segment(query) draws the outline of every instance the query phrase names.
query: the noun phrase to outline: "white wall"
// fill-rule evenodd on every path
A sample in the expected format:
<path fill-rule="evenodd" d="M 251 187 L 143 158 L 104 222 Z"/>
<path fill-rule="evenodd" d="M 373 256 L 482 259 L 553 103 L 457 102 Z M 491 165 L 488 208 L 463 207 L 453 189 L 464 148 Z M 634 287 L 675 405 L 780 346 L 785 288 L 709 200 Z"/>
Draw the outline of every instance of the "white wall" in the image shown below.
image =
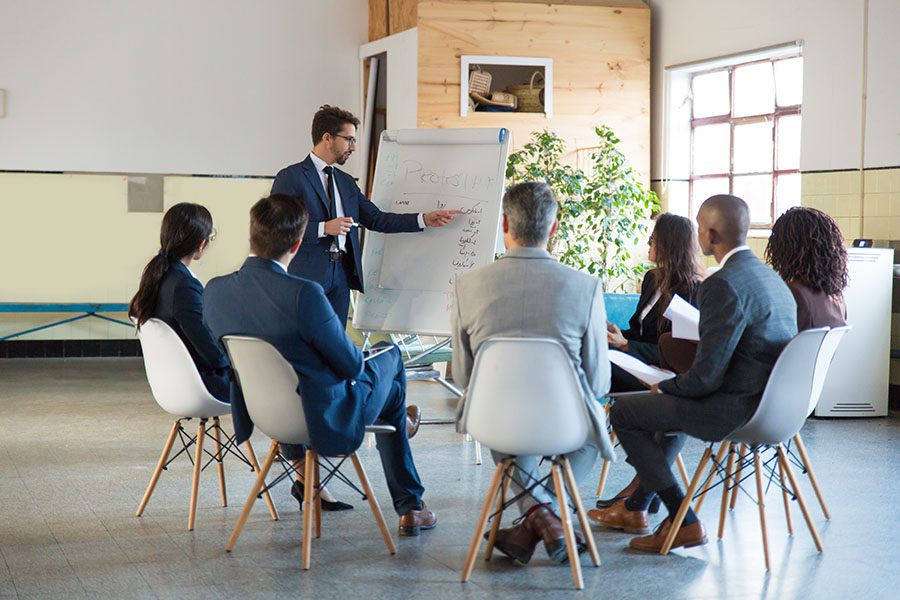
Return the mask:
<path fill-rule="evenodd" d="M 803 171 L 859 168 L 862 138 L 863 30 L 864 0 L 715 0 L 652 0 L 652 178 L 662 176 L 662 144 L 664 96 L 664 70 L 666 66 L 702 60 L 797 40 L 804 40 L 804 85 L 801 166 Z M 897 32 L 900 27 L 900 3 L 896 0 L 869 0 L 870 9 L 867 165 L 900 166 L 900 112 L 896 109 L 900 88 L 897 62 L 900 50 Z"/>
<path fill-rule="evenodd" d="M 367 41 L 367 0 L 155 0 L 151 2 L 123 2 L 112 0 L 0 0 L 0 89 L 7 89 L 7 116 L 0 119 L 0 170 L 140 172 L 272 175 L 283 166 L 301 159 L 309 149 L 309 125 L 312 114 L 323 103 L 337 104 L 355 111 L 359 105 L 358 47 Z"/>
<path fill-rule="evenodd" d="M 870 0 L 869 8 L 868 65 L 867 88 L 868 92 L 865 161 L 865 167 L 900 167 L 900 0 Z"/>

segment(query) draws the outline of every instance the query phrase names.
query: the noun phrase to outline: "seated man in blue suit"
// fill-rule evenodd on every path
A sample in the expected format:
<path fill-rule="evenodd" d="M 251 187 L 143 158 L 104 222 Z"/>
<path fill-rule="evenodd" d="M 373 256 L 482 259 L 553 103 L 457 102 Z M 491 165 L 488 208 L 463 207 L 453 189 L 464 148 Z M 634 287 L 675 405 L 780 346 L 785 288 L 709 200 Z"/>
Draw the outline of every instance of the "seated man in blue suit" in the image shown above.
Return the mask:
<path fill-rule="evenodd" d="M 301 199 L 309 213 L 309 223 L 299 252 L 289 265 L 289 273 L 320 283 L 341 324 L 347 322 L 351 288 L 364 292 L 358 225 L 382 233 L 418 232 L 428 227 L 440 227 L 450 222 L 461 211 L 439 210 L 421 214 L 396 214 L 382 212 L 360 191 L 353 178 L 336 167 L 345 163 L 356 147 L 356 131 L 359 121 L 353 114 L 337 107 L 325 105 L 315 114 L 312 124 L 312 150 L 305 160 L 282 169 L 277 175 L 272 187 L 272 194 L 286 194 Z"/>
<path fill-rule="evenodd" d="M 287 273 L 288 266 L 299 250 L 309 216 L 302 202 L 290 196 L 276 194 L 258 201 L 250 211 L 250 256 L 239 271 L 211 280 L 207 285 L 204 318 L 216 340 L 230 334 L 255 336 L 272 344 L 296 370 L 299 380 L 298 392 L 301 397 L 313 448 L 322 455 L 333 456 L 352 453 L 361 445 L 366 424 L 377 422 L 396 426 L 396 433 L 377 436 L 377 444 L 395 509 L 400 517 L 400 535 L 418 535 L 420 530 L 434 528 L 437 518 L 422 502 L 423 488 L 411 454 L 407 422 L 405 373 L 399 350 L 395 347 L 364 362 L 363 354 L 350 340 L 319 284 Z M 239 388 L 234 384 L 232 399 L 234 411 L 237 437 L 248 437 L 252 428 Z M 238 426 L 238 420 L 249 424 L 249 428 Z"/>

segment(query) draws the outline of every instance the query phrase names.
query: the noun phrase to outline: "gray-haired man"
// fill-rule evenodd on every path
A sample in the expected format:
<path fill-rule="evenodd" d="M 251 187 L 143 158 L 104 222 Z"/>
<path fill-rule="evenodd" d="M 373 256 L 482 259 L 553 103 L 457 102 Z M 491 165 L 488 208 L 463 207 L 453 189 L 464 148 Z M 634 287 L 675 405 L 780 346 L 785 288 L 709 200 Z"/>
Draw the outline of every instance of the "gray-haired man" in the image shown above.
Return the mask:
<path fill-rule="evenodd" d="M 503 229 L 507 253 L 493 264 L 461 276 L 456 281 L 453 320 L 453 378 L 459 385 L 467 385 L 475 357 L 482 342 L 491 337 L 545 337 L 557 339 L 567 350 L 582 384 L 585 400 L 595 420 L 595 441 L 568 456 L 578 482 L 591 471 L 600 447 L 605 457 L 612 458 L 613 454 L 595 399 L 605 394 L 609 388 L 610 370 L 607 355 L 606 320 L 602 288 L 598 279 L 559 264 L 545 249 L 556 228 L 557 201 L 546 183 L 531 182 L 511 186 L 503 197 Z M 539 486 L 531 496 L 526 494 L 518 502 L 524 518 L 519 525 L 498 531 L 495 547 L 522 564 L 529 561 L 538 542 L 542 540 L 551 559 L 561 562 L 567 559 L 562 524 L 556 513 L 555 498 Z M 513 475 L 513 493 L 517 494 L 532 481 L 540 478 L 537 457 L 516 458 L 521 470 Z M 494 462 L 499 463 L 508 456 L 493 452 Z M 464 398 L 457 410 L 462 415 Z"/>

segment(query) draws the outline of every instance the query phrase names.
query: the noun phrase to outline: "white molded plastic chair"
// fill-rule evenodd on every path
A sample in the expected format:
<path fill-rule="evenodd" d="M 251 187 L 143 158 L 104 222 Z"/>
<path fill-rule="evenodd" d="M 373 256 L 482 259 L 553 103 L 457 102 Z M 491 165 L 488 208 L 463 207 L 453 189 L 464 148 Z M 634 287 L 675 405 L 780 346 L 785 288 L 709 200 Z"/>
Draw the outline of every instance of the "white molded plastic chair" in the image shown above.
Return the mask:
<path fill-rule="evenodd" d="M 818 400 L 827 372 L 839 343 L 849 327 L 811 329 L 799 333 L 784 349 L 773 368 L 757 410 L 749 421 L 723 441 L 700 494 L 695 511 L 699 511 L 703 498 L 711 486 L 713 474 L 717 473 L 723 480 L 718 537 L 722 538 L 728 492 L 739 487 L 744 466 L 755 476 L 760 521 L 766 570 L 770 566 L 765 519 L 763 483 L 764 470 L 774 477 L 775 469 L 760 461 L 760 452 L 773 449 L 777 456 L 777 465 L 789 530 L 791 532 L 788 494 L 796 498 L 818 551 L 822 552 L 823 546 L 811 518 L 783 445 L 796 436 Z M 713 444 L 708 444 L 686 493 L 686 497 L 674 519 L 660 553 L 668 553 L 694 495 L 700 486 L 702 473 L 712 454 Z M 721 463 L 727 452 L 728 456 L 727 465 Z M 736 445 L 741 445 L 741 451 L 736 450 Z M 789 481 L 790 488 L 785 481 L 785 475 Z"/>
<path fill-rule="evenodd" d="M 231 453 L 258 473 L 259 468 L 250 441 L 246 442 L 248 457 L 244 457 L 234 442 L 234 438 L 222 430 L 218 417 L 231 414 L 230 405 L 220 401 L 210 394 L 204 384 L 190 354 L 180 338 L 165 322 L 154 318 L 144 323 L 138 331 L 143 354 L 146 374 L 155 400 L 167 412 L 177 417 L 171 429 L 156 468 L 135 516 L 141 516 L 153 492 L 162 471 L 172 461 L 168 458 L 176 437 L 180 437 L 183 447 L 175 456 L 188 452 L 191 445 L 196 445 L 193 461 L 193 475 L 188 524 L 188 530 L 194 530 L 200 472 L 205 451 L 217 464 L 222 505 L 227 507 L 227 497 L 223 465 L 222 461 L 226 453 Z M 181 421 L 199 418 L 198 434 L 193 438 L 185 432 Z M 210 437 L 216 446 L 214 455 L 203 449 L 203 442 L 205 437 Z M 279 517 L 272 501 L 266 493 L 266 499 L 273 521 Z M 207 430 L 206 423 L 210 418 L 214 424 Z M 225 435 L 226 443 L 221 444 L 221 435 Z"/>
<path fill-rule="evenodd" d="M 489 534 L 485 559 L 490 559 L 501 518 L 512 471 L 516 466 L 515 456 L 545 456 L 551 459 L 551 472 L 565 533 L 568 555 L 576 588 L 584 589 L 581 567 L 563 478 L 568 486 L 594 565 L 600 566 L 599 556 L 569 461 L 563 456 L 584 446 L 590 439 L 592 426 L 578 377 L 566 351 L 557 340 L 546 338 L 491 338 L 478 348 L 467 392 L 463 421 L 464 430 L 486 447 L 513 457 L 500 463 L 495 470 L 469 550 L 462 576 L 463 583 L 469 580 L 493 501 L 497 497 L 496 514 Z"/>
<path fill-rule="evenodd" d="M 297 391 L 298 377 L 293 368 L 271 344 L 258 338 L 243 336 L 224 336 L 223 340 L 242 389 L 247 410 L 256 427 L 272 439 L 270 449 L 226 547 L 229 552 L 233 549 L 258 495 L 264 484 L 265 477 L 279 452 L 278 443 L 305 445 L 304 500 L 302 560 L 302 569 L 309 570 L 311 561 L 312 521 L 315 517 L 315 537 L 319 539 L 321 532 L 321 502 L 319 488 L 338 471 L 341 464 L 326 467 L 327 473 L 324 479 L 320 478 L 319 456 L 310 446 L 310 440 L 301 399 Z M 349 455 L 390 555 L 396 554 L 396 550 L 378 503 L 362 465 L 355 452 Z M 366 426 L 366 433 L 394 433 L 396 428 L 386 425 Z"/>

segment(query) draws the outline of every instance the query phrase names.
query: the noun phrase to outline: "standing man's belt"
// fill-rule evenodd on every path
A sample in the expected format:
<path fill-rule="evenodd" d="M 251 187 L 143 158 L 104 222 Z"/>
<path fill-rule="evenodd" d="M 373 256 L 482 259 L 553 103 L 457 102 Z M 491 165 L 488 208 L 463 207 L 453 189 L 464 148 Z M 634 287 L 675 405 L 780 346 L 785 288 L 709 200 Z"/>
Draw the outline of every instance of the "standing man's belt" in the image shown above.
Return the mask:
<path fill-rule="evenodd" d="M 328 251 L 327 254 L 331 262 L 339 262 L 343 260 L 343 258 L 347 253 L 343 251 Z"/>

